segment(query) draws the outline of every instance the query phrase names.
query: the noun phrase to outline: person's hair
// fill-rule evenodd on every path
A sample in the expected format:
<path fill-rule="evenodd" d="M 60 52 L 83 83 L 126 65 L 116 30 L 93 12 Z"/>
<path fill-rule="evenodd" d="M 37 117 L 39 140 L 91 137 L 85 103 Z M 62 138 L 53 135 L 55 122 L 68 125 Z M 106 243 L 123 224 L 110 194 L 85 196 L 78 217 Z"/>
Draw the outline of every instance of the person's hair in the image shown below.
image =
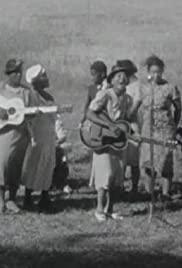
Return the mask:
<path fill-rule="evenodd" d="M 163 71 L 165 67 L 165 65 L 162 59 L 161 59 L 157 56 L 155 55 L 151 55 L 153 56 L 148 57 L 145 62 L 145 67 L 146 65 L 148 72 L 152 66 L 157 66 Z"/>
<path fill-rule="evenodd" d="M 102 73 L 108 74 L 107 73 L 107 68 L 106 64 L 102 61 L 96 61 L 92 64 L 91 64 L 90 68 L 91 70 L 95 70 L 96 72 L 101 74 Z"/>

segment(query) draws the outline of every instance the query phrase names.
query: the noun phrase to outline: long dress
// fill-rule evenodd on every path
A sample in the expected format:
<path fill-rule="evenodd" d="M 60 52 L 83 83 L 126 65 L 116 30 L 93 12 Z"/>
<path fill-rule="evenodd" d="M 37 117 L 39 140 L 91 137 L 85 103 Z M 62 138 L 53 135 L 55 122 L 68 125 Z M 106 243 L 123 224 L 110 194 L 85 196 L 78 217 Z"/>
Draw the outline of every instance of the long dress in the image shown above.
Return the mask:
<path fill-rule="evenodd" d="M 159 85 L 153 86 L 154 97 L 153 114 L 153 137 L 158 140 L 167 141 L 173 138 L 175 131 L 176 127 L 174 117 L 174 112 L 173 108 L 172 101 L 176 100 L 180 100 L 180 95 L 178 89 L 169 84 L 168 82 L 163 80 Z M 154 145 L 154 167 L 158 177 L 162 177 L 172 179 L 173 175 L 173 152 L 168 148 L 163 147 Z M 151 131 L 150 127 L 152 122 L 151 121 L 151 115 L 152 93 L 152 85 L 148 82 L 141 87 L 142 103 L 141 109 L 142 115 L 142 124 L 141 135 L 150 138 Z M 146 167 L 151 167 L 150 156 L 150 145 L 142 143 L 141 148 L 140 161 L 141 159 L 141 170 L 144 171 Z"/>
<path fill-rule="evenodd" d="M 29 134 L 27 126 L 25 120 L 21 125 L 15 126 L 8 126 L 0 130 L 0 185 L 9 188 L 17 189 L 19 185 L 21 178 L 22 167 L 26 149 L 28 144 L 29 138 Z M 25 105 L 28 106 L 30 93 L 28 89 L 22 88 L 24 87 L 13 88 L 7 84 L 1 82 L 0 89 L 0 101 L 4 102 L 5 100 L 4 98 L 9 99 L 7 100 L 14 98 L 18 98 L 22 99 Z"/>
<path fill-rule="evenodd" d="M 36 145 L 33 147 L 31 143 L 29 143 L 26 153 L 23 169 L 22 182 L 26 187 L 26 188 L 31 189 L 35 191 L 45 191 L 49 190 L 52 182 L 52 178 L 53 172 L 55 165 L 55 149 L 56 145 L 55 122 L 55 114 L 41 114 L 37 115 L 32 119 L 31 124 L 33 135 Z M 42 97 L 37 91 L 33 90 L 34 92 L 33 96 L 30 100 L 31 106 L 49 106 L 53 104 L 53 101 L 47 100 Z"/>
<path fill-rule="evenodd" d="M 118 153 L 109 151 L 107 153 L 99 154 L 94 152 L 93 157 L 93 163 L 94 171 L 93 176 L 94 178 L 92 182 L 97 190 L 101 188 L 107 189 L 112 186 L 122 186 L 123 182 L 124 174 L 124 169 L 126 158 L 126 150 Z M 125 119 L 129 110 L 131 103 L 131 99 L 129 95 L 125 94 L 119 97 L 117 96 L 112 88 L 108 89 L 105 89 L 98 92 L 95 98 L 91 103 L 89 109 L 96 112 L 98 111 L 105 110 L 113 121 L 116 121 L 120 119 Z"/>

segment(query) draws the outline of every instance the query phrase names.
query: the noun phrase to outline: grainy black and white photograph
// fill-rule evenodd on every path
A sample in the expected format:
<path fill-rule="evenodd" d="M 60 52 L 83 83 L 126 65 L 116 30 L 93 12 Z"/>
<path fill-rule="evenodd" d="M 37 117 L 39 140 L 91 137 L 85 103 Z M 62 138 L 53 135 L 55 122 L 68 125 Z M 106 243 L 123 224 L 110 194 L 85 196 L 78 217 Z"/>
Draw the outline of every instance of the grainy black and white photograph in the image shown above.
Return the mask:
<path fill-rule="evenodd" d="M 0 0 L 0 268 L 170 268 L 182 268 L 182 1 L 178 0 L 14 0 Z"/>

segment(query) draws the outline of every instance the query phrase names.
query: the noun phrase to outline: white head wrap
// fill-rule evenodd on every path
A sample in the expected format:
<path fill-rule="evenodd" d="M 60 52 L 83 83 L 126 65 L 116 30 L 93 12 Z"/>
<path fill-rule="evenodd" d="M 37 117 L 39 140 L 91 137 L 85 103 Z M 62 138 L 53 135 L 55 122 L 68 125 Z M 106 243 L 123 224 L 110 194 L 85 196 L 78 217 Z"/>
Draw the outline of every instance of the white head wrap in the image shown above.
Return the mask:
<path fill-rule="evenodd" d="M 45 69 L 41 66 L 43 65 L 38 64 L 37 65 L 33 65 L 33 66 L 27 69 L 26 73 L 25 77 L 26 75 L 26 79 L 27 83 L 31 84 L 34 79 L 39 75 L 41 74 L 39 73 L 44 73 L 45 71 Z"/>

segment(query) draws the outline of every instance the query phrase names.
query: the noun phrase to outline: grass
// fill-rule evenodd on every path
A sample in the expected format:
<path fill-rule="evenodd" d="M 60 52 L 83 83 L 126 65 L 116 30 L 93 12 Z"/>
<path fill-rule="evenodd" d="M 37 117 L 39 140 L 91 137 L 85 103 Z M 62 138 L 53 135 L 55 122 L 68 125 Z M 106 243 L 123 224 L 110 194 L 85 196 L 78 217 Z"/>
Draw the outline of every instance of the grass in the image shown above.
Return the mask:
<path fill-rule="evenodd" d="M 144 58 L 153 52 L 164 58 L 167 66 L 166 75 L 169 80 L 182 88 L 181 76 L 182 68 L 181 54 L 182 32 L 182 2 L 178 0 L 139 0 L 135 1 L 127 0 L 92 0 L 89 5 L 87 0 L 34 0 L 28 1 L 18 0 L 10 1 L 0 0 L 0 30 L 1 34 L 0 53 L 0 74 L 2 74 L 6 60 L 11 57 L 17 56 L 25 59 L 25 68 L 37 62 L 44 64 L 50 76 L 53 95 L 60 104 L 71 102 L 74 106 L 74 114 L 62 116 L 66 127 L 73 128 L 78 125 L 81 115 L 86 94 L 85 88 L 89 81 L 89 63 L 98 58 L 105 60 L 109 67 L 118 59 L 129 57 L 136 62 L 141 69 L 140 73 L 142 77 L 145 73 L 142 65 Z M 15 267 L 104 267 L 166 267 L 181 267 L 182 261 L 182 227 L 174 228 L 155 218 L 149 226 L 146 215 L 128 216 L 121 222 L 109 221 L 103 224 L 98 224 L 93 217 L 95 204 L 95 195 L 82 189 L 67 200 L 61 195 L 53 196 L 57 210 L 53 215 L 46 215 L 35 213 L 27 213 L 17 216 L 8 215 L 0 217 L 0 268 Z M 73 150 L 69 156 L 71 172 L 71 179 L 81 186 L 89 178 L 90 168 L 90 153 L 80 144 L 78 132 L 70 130 L 69 139 L 73 144 Z M 163 211 L 163 216 L 174 224 L 181 224 L 182 210 L 174 211 Z M 122 202 L 116 205 L 120 211 L 127 214 L 132 205 L 126 202 Z M 181 153 L 179 153 L 176 170 L 176 177 L 180 179 Z"/>

